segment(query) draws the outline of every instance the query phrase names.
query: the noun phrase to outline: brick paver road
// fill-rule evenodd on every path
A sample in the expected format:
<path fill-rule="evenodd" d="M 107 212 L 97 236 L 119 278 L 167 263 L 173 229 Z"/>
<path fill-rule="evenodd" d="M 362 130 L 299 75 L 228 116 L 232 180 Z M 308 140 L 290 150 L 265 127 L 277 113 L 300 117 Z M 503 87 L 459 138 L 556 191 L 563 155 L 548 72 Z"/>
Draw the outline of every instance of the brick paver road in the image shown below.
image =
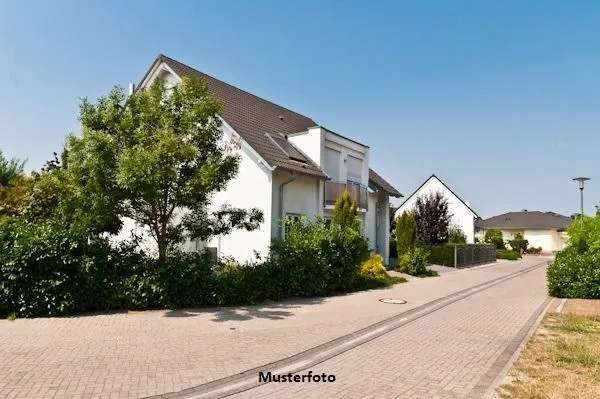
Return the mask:
<path fill-rule="evenodd" d="M 411 281 L 386 290 L 378 290 L 328 298 L 292 301 L 260 306 L 199 310 L 131 312 L 62 318 L 21 319 L 14 321 L 0 320 L 0 397 L 29 398 L 77 398 L 82 397 L 135 398 L 178 391 L 237 373 L 293 355 L 435 299 L 483 282 L 512 273 L 543 260 L 539 258 L 530 258 L 520 262 L 504 262 L 484 268 L 446 273 L 439 277 Z M 491 323 L 488 330 L 475 330 L 472 337 L 475 342 L 491 340 L 486 334 L 495 332 L 505 316 L 509 327 L 516 328 L 542 294 L 543 272 L 538 272 L 521 278 L 530 285 L 529 291 L 515 298 L 527 297 L 517 303 L 511 294 L 506 303 L 514 306 L 498 312 L 494 312 L 497 296 L 490 299 L 484 294 L 459 306 L 472 306 L 473 315 L 446 319 L 442 332 L 436 332 L 434 324 L 429 329 L 430 337 L 402 338 L 400 330 L 380 339 L 394 341 L 380 350 L 403 349 L 393 352 L 397 361 L 387 363 L 382 354 L 376 354 L 361 380 L 376 378 L 376 364 L 389 365 L 389 373 L 381 372 L 382 378 L 394 385 L 393 370 L 413 367 L 412 376 L 421 375 L 435 356 L 428 348 L 452 335 L 454 340 L 449 348 L 460 349 L 468 345 L 468 332 L 472 325 Z M 383 297 L 403 298 L 409 302 L 405 305 L 389 305 L 377 301 Z M 339 383 L 330 389 L 337 389 L 352 380 L 343 378 L 350 371 L 347 367 L 339 370 Z M 437 355 L 447 354 L 443 364 L 456 362 L 456 352 L 441 351 Z M 362 353 L 377 342 L 386 342 L 379 339 L 355 349 L 347 354 Z M 336 363 L 345 357 L 330 359 L 332 371 L 341 366 Z M 490 302 L 487 313 L 477 302 Z M 421 324 L 400 329 L 407 332 Z M 426 349 L 414 353 L 419 344 Z M 465 371 L 448 371 L 450 376 Z M 514 286 L 510 283 L 501 285 L 506 289 Z M 452 388 L 458 392 L 467 385 Z M 309 393 L 315 387 L 305 387 Z M 462 328 L 455 320 L 462 320 Z M 488 347 L 481 351 L 487 355 Z"/>
<path fill-rule="evenodd" d="M 490 386 L 506 364 L 515 347 L 514 337 L 521 341 L 536 315 L 544 306 L 547 299 L 544 278 L 545 268 L 541 268 L 502 283 L 438 310 L 382 336 L 311 368 L 314 374 L 333 374 L 337 377 L 335 383 L 269 383 L 232 397 L 238 398 L 457 398 L 464 397 L 481 398 L 488 394 Z"/>

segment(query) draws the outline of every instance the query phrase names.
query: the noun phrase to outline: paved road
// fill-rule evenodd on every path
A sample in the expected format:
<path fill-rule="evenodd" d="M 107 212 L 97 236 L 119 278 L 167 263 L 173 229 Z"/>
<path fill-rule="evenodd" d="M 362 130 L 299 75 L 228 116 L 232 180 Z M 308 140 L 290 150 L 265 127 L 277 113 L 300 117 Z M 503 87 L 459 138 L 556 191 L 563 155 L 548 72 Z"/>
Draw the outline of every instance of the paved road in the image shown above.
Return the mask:
<path fill-rule="evenodd" d="M 515 272 L 543 260 L 539 258 L 530 258 L 520 262 L 500 262 L 493 266 L 447 273 L 439 277 L 411 281 L 386 290 L 378 290 L 327 298 L 291 301 L 260 306 L 196 310 L 131 312 L 63 318 L 45 318 L 10 321 L 0 319 L 0 396 L 23 398 L 62 398 L 95 397 L 135 398 L 180 391 L 288 357 L 444 296 Z M 469 322 L 457 327 L 453 323 L 456 318 L 448 318 L 444 330 L 430 339 L 391 338 L 424 322 L 426 318 L 357 348 L 345 354 L 362 353 L 380 340 L 390 339 L 395 342 L 382 349 L 400 359 L 410 352 L 409 360 L 427 354 L 428 350 L 414 352 L 420 345 L 426 349 L 452 335 L 452 348 L 469 342 Z M 503 314 L 515 329 L 531 311 L 527 301 L 538 302 L 543 298 L 543 271 L 518 277 L 530 285 L 530 289 L 522 295 L 516 295 L 522 302 L 514 302 L 512 293 L 505 304 L 514 306 L 508 310 L 483 312 L 478 299 L 465 300 L 460 306 L 472 306 L 473 315 L 461 318 L 475 321 L 482 317 L 490 318 L 492 332 L 498 329 L 494 323 L 504 323 Z M 369 364 L 374 371 L 377 363 L 392 371 L 405 370 L 408 363 L 418 368 L 411 375 L 421 375 L 423 366 L 405 361 L 391 362 L 375 356 Z M 328 389 L 357 389 L 348 385 L 356 378 L 344 377 L 348 370 L 340 369 L 337 385 Z M 377 301 L 383 297 L 402 298 L 409 302 L 405 305 L 388 305 Z M 336 371 L 335 362 L 346 357 L 340 356 L 322 364 Z M 270 395 L 272 386 L 259 388 L 252 393 Z M 497 289 L 512 290 L 516 280 Z M 312 392 L 314 386 L 292 388 Z M 477 342 L 485 332 L 473 332 Z M 365 378 L 376 375 L 370 371 L 363 370 Z M 381 372 L 392 384 L 394 380 L 391 375 Z M 462 392 L 457 384 L 456 393 Z"/>
<path fill-rule="evenodd" d="M 390 332 L 311 368 L 314 374 L 334 374 L 337 380 L 332 383 L 272 383 L 263 385 L 232 397 L 242 398 L 439 398 L 484 397 L 526 333 L 539 312 L 545 307 L 546 291 L 544 282 L 545 268 L 539 268 L 516 278 L 506 281 L 442 308 Z"/>

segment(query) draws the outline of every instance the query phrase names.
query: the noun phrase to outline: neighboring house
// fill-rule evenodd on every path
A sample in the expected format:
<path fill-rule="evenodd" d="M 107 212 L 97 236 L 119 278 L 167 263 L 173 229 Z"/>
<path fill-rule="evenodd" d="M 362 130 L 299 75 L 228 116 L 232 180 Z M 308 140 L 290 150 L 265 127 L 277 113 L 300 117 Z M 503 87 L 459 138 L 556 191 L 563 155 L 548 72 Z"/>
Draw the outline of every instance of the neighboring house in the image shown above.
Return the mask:
<path fill-rule="evenodd" d="M 529 247 L 541 247 L 544 253 L 553 253 L 561 250 L 565 247 L 567 239 L 565 231 L 572 222 L 572 218 L 552 212 L 530 211 L 524 210 L 520 212 L 510 212 L 486 219 L 476 221 L 477 236 L 482 238 L 487 230 L 494 229 L 501 231 L 505 241 L 512 239 L 516 233 L 521 233 L 528 242 Z"/>
<path fill-rule="evenodd" d="M 331 217 L 335 200 L 347 189 L 358 204 L 361 224 L 369 241 L 370 248 L 376 250 L 388 261 L 389 233 L 389 196 L 401 197 L 399 192 L 370 168 L 370 151 L 369 147 L 320 126 L 310 118 L 244 91 L 163 55 L 159 55 L 140 82 L 139 88 L 147 87 L 156 79 L 162 79 L 169 85 L 177 85 L 185 75 L 199 76 L 205 81 L 210 92 L 222 102 L 223 109 L 220 115 L 224 139 L 236 143 L 241 158 L 238 175 L 228 183 L 226 190 L 216 193 L 212 203 L 216 208 L 226 203 L 235 207 L 248 208 L 255 207 L 263 211 L 265 221 L 258 230 L 250 232 L 239 230 L 225 236 L 216 237 L 208 243 L 187 243 L 192 249 L 204 246 L 214 247 L 220 256 L 232 256 L 239 260 L 253 259 L 255 253 L 267 254 L 272 239 L 285 235 L 280 222 L 283 217 L 294 217 L 304 215 L 310 218 L 318 216 Z"/>
<path fill-rule="evenodd" d="M 479 217 L 475 211 L 471 208 L 469 203 L 464 201 L 440 179 L 434 173 L 404 201 L 396 211 L 395 216 L 397 219 L 403 212 L 414 210 L 417 198 L 440 192 L 446 199 L 448 203 L 448 212 L 451 216 L 450 224 L 460 227 L 466 236 L 467 243 L 474 243 L 475 232 L 474 229 L 474 221 Z"/>

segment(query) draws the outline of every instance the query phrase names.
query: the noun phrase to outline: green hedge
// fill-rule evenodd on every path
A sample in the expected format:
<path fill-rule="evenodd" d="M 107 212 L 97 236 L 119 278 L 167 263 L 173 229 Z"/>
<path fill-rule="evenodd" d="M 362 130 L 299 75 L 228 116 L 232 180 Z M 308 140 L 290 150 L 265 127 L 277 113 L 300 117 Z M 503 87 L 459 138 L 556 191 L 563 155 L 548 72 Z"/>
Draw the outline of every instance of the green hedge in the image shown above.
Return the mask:
<path fill-rule="evenodd" d="M 558 253 L 554 262 L 547 268 L 547 278 L 550 295 L 563 298 L 579 298 L 600 299 L 600 250 L 591 250 L 583 252 L 579 252 L 576 248 L 570 247 L 565 250 Z"/>
<path fill-rule="evenodd" d="M 454 267 L 454 245 L 443 244 L 439 245 L 428 247 L 429 251 L 430 251 L 429 262 L 433 264 L 441 265 L 445 266 Z"/>
<path fill-rule="evenodd" d="M 274 241 L 268 259 L 245 264 L 226 259 L 215 264 L 208 254 L 172 252 L 164 264 L 138 251 L 131 245 L 111 246 L 106 239 L 90 239 L 51 225 L 29 225 L 21 223 L 7 223 L 0 225 L 0 314 L 20 316 L 55 315 L 114 309 L 170 308 L 248 304 L 291 297 L 321 295 L 389 285 L 393 280 L 375 278 L 360 272 L 361 264 L 368 256 L 366 239 L 352 228 L 329 225 L 321 221 L 312 222 L 302 221 L 286 225 L 286 239 Z"/>
<path fill-rule="evenodd" d="M 521 259 L 521 255 L 517 252 L 513 250 L 501 249 L 503 250 L 497 250 L 497 255 L 496 255 L 498 259 L 515 260 Z"/>

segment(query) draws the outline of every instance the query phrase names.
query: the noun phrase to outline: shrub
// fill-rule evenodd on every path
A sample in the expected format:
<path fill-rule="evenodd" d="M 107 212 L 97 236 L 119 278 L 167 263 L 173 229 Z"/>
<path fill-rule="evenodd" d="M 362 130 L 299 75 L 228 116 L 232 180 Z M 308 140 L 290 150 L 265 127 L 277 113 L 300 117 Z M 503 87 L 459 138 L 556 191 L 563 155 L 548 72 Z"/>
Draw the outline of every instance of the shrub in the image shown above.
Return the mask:
<path fill-rule="evenodd" d="M 576 247 L 582 252 L 584 252 L 589 249 L 592 250 L 600 250 L 600 215 L 593 217 L 586 216 L 577 218 L 568 228 L 567 232 L 569 239 L 569 246 Z"/>
<path fill-rule="evenodd" d="M 19 316 L 31 316 L 40 314 L 51 315 L 63 314 L 83 311 L 105 309 L 119 302 L 117 292 L 121 274 L 126 273 L 121 267 L 119 253 L 114 253 L 109 244 L 105 240 L 99 239 L 91 240 L 50 224 L 31 226 L 24 223 L 14 221 L 1 225 L 0 230 L 0 303 L 5 303 L 8 308 Z"/>
<path fill-rule="evenodd" d="M 340 197 L 336 200 L 334 208 L 334 212 L 332 220 L 333 223 L 344 227 L 349 227 L 356 230 L 360 230 L 360 227 L 358 219 L 358 215 L 357 204 L 352 199 L 349 191 L 345 190 Z"/>
<path fill-rule="evenodd" d="M 448 243 L 461 244 L 465 244 L 466 242 L 466 235 L 460 226 L 455 225 L 451 225 L 448 230 Z"/>
<path fill-rule="evenodd" d="M 406 282 L 406 279 L 399 277 L 394 277 L 388 275 L 383 263 L 383 259 L 380 254 L 375 254 L 362 263 L 360 271 L 355 281 L 354 289 L 358 290 L 378 288 L 392 285 L 397 283 Z"/>
<path fill-rule="evenodd" d="M 539 247 L 529 247 L 526 251 L 526 253 L 531 254 L 538 255 L 542 253 L 543 249 L 541 246 Z"/>
<path fill-rule="evenodd" d="M 429 251 L 425 249 L 419 247 L 415 247 L 400 257 L 399 262 L 399 271 L 405 273 L 416 276 L 421 276 L 429 274 L 427 267 L 427 263 L 429 255 Z"/>
<path fill-rule="evenodd" d="M 285 220 L 285 238 L 274 240 L 271 246 L 270 263 L 271 261 L 274 273 L 281 277 L 277 284 L 281 296 L 311 296 L 324 294 L 327 290 L 327 284 L 329 280 L 329 274 L 328 261 L 322 252 L 323 243 L 327 240 L 327 226 L 321 221 L 309 221 L 303 218 L 298 220 Z"/>
<path fill-rule="evenodd" d="M 430 263 L 441 265 L 445 266 L 454 267 L 454 247 L 455 246 L 451 245 L 442 244 L 429 247 L 430 255 L 428 259 Z"/>
<path fill-rule="evenodd" d="M 484 238 L 484 242 L 487 243 L 493 244 L 495 245 L 497 249 L 502 250 L 500 249 L 505 249 L 505 246 L 503 238 L 502 233 L 500 230 L 494 229 L 490 229 L 485 232 Z"/>
<path fill-rule="evenodd" d="M 397 254 L 398 257 L 402 255 L 415 246 L 417 239 L 417 226 L 415 220 L 414 212 L 407 212 L 405 211 L 397 218 L 395 231 Z"/>
<path fill-rule="evenodd" d="M 329 291 L 343 291 L 350 290 L 353 286 L 354 280 L 359 272 L 361 263 L 368 257 L 368 244 L 361 232 L 353 228 L 346 226 L 342 226 L 332 223 L 328 228 L 324 239 L 321 245 L 321 253 L 327 264 L 328 271 L 328 277 L 327 286 Z"/>
<path fill-rule="evenodd" d="M 374 254 L 368 259 L 362 263 L 360 270 L 360 274 L 366 277 L 378 279 L 382 279 L 387 276 L 387 272 L 384 266 L 382 256 L 378 254 Z"/>
<path fill-rule="evenodd" d="M 554 262 L 547 268 L 547 278 L 550 295 L 563 298 L 579 298 L 600 299 L 600 250 L 591 250 L 584 253 L 580 253 L 577 248 L 571 247 L 558 253 Z"/>
<path fill-rule="evenodd" d="M 518 252 L 511 250 L 504 249 L 500 249 L 499 251 L 498 249 L 496 255 L 498 259 L 517 260 L 521 258 L 521 256 Z"/>
<path fill-rule="evenodd" d="M 528 240 L 524 239 L 523 235 L 520 233 L 516 233 L 513 238 L 513 239 L 508 241 L 508 243 L 512 249 L 512 250 L 521 254 L 525 252 L 527 250 L 528 244 Z"/>

